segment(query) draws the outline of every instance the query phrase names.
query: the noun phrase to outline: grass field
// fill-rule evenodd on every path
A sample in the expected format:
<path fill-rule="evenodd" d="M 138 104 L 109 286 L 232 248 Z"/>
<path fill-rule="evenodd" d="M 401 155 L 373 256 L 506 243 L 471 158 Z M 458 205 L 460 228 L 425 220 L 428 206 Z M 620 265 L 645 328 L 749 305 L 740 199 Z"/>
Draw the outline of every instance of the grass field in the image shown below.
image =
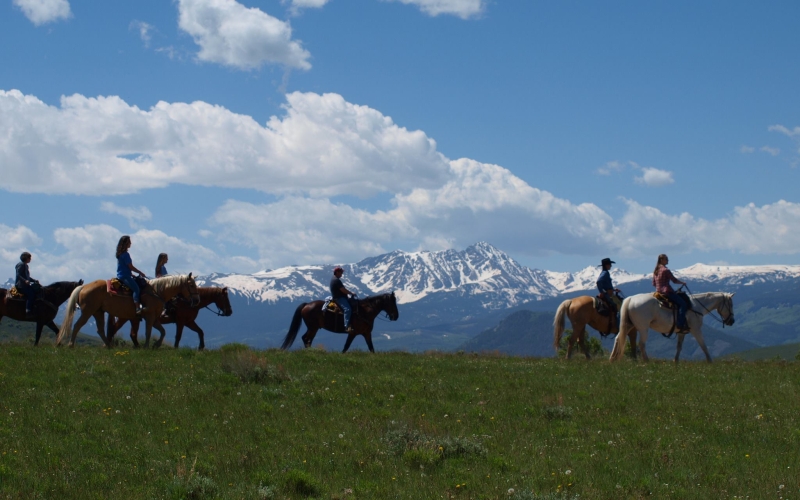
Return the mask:
<path fill-rule="evenodd" d="M 291 352 L 250 350 L 239 345 L 206 352 L 166 349 L 154 351 L 81 347 L 73 349 L 0 344 L 0 498 L 148 499 L 393 498 L 525 499 L 616 498 L 798 498 L 800 487 L 800 363 L 742 361 L 674 364 L 541 359 L 464 354 L 333 353 L 318 349 Z"/>

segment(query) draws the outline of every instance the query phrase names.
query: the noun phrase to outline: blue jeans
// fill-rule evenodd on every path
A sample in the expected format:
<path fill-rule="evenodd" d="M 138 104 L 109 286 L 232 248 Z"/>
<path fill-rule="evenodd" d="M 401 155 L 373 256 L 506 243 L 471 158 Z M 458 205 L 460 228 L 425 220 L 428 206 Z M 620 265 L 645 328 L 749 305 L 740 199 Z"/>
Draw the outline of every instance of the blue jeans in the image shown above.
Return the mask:
<path fill-rule="evenodd" d="M 340 306 L 343 311 L 344 315 L 344 327 L 347 328 L 349 327 L 352 313 L 352 309 L 347 297 L 340 297 L 333 300 Z"/>
<path fill-rule="evenodd" d="M 26 311 L 32 311 L 34 306 L 35 301 L 38 294 L 39 287 L 35 285 L 24 285 L 21 287 L 17 287 L 18 291 L 24 294 L 26 298 Z"/>
<path fill-rule="evenodd" d="M 134 278 L 132 276 L 118 279 L 125 285 L 132 290 L 133 294 L 133 298 L 134 302 L 139 303 L 140 301 L 140 291 L 139 287 Z"/>
<path fill-rule="evenodd" d="M 677 324 L 678 328 L 684 328 L 686 325 L 686 313 L 688 309 L 688 305 L 681 296 L 680 296 L 675 292 L 671 292 L 666 294 L 669 299 L 678 306 L 678 315 Z"/>

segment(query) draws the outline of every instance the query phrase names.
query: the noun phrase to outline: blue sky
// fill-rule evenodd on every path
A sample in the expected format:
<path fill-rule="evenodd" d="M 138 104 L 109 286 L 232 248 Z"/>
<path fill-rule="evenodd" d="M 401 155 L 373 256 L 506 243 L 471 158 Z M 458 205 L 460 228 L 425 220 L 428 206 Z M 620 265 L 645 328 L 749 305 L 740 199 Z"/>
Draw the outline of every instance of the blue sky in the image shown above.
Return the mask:
<path fill-rule="evenodd" d="M 669 253 L 674 268 L 703 263 L 754 264 L 800 264 L 800 133 L 796 23 L 800 9 L 798 2 L 647 2 L 564 2 L 460 0 L 201 0 L 114 2 L 63 0 L 0 0 L 0 204 L 0 265 L 10 274 L 23 248 L 34 253 L 34 274 L 47 279 L 98 278 L 114 273 L 113 249 L 120 234 L 132 234 L 135 265 L 149 271 L 159 251 L 169 252 L 171 272 L 249 272 L 292 264 L 353 262 L 385 251 L 455 248 L 487 240 L 530 267 L 575 271 L 609 256 L 630 271 L 648 272 L 661 252 Z"/>

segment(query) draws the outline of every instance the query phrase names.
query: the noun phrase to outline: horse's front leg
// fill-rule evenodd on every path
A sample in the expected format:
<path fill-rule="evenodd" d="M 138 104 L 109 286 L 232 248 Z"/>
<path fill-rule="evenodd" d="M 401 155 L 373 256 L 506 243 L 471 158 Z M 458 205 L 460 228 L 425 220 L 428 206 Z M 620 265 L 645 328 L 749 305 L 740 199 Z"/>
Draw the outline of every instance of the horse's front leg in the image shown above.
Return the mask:
<path fill-rule="evenodd" d="M 139 320 L 134 319 L 130 321 L 131 328 L 130 335 L 131 340 L 135 349 L 140 347 L 140 345 L 138 342 L 138 336 Z"/>
<path fill-rule="evenodd" d="M 642 359 L 643 361 L 648 362 L 649 358 L 646 352 L 646 343 L 648 335 L 646 330 L 641 332 L 640 333 L 639 348 L 640 348 Z"/>
<path fill-rule="evenodd" d="M 312 344 L 318 329 L 312 329 L 311 327 L 307 327 L 307 330 L 301 338 L 306 348 L 310 348 Z"/>
<path fill-rule="evenodd" d="M 372 341 L 371 332 L 370 332 L 363 334 L 369 350 L 372 354 L 375 352 L 374 347 Z"/>
<path fill-rule="evenodd" d="M 37 321 L 36 328 L 36 332 L 35 336 L 34 347 L 38 346 L 43 328 L 44 327 L 44 323 L 40 321 Z"/>
<path fill-rule="evenodd" d="M 98 334 L 101 338 L 107 348 L 111 348 L 112 347 L 108 339 L 105 334 L 105 316 L 102 310 L 98 310 L 93 316 L 95 320 Z"/>
<path fill-rule="evenodd" d="M 198 350 L 202 350 L 205 348 L 204 339 L 204 331 L 196 324 L 195 320 L 190 320 L 192 321 L 187 322 L 186 326 L 190 329 L 194 331 L 198 334 L 199 341 L 199 345 Z M 176 339 L 176 343 L 175 347 L 177 348 L 177 338 Z M 177 337 L 177 333 L 176 336 Z"/>
<path fill-rule="evenodd" d="M 706 361 L 710 363 L 712 362 L 711 356 L 705 343 L 703 338 L 702 331 L 699 330 L 695 333 L 694 329 L 690 329 L 692 334 L 700 346 L 706 357 Z"/>

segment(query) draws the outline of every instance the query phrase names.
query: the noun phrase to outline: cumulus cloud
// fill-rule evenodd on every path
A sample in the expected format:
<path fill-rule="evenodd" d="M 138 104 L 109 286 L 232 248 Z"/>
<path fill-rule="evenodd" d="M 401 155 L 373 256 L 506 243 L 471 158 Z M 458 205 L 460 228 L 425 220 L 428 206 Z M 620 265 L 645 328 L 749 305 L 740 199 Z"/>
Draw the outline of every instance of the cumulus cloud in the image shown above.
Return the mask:
<path fill-rule="evenodd" d="M 291 10 L 295 13 L 302 9 L 307 8 L 321 8 L 331 0 L 283 0 L 282 4 L 289 3 Z"/>
<path fill-rule="evenodd" d="M 740 149 L 740 152 L 747 154 L 755 152 L 755 148 L 751 146 L 743 145 L 742 145 Z"/>
<path fill-rule="evenodd" d="M 152 214 L 148 208 L 143 206 L 139 207 L 122 207 L 117 205 L 112 202 L 103 202 L 101 205 L 101 211 L 113 214 L 120 215 L 128 220 L 129 225 L 133 228 L 139 228 L 141 222 L 147 221 L 152 219 Z"/>
<path fill-rule="evenodd" d="M 301 42 L 292 39 L 292 30 L 289 23 L 280 20 L 256 8 L 248 8 L 234 0 L 178 0 L 179 18 L 179 28 L 189 34 L 200 47 L 197 56 L 199 60 L 217 63 L 241 69 L 256 69 L 267 63 L 274 63 L 290 68 L 307 70 L 311 68 L 309 52 L 303 49 Z"/>
<path fill-rule="evenodd" d="M 251 118 L 205 102 L 183 103 L 160 102 L 147 111 L 131 106 L 118 97 L 88 98 L 78 94 L 62 98 L 60 107 L 50 106 L 37 99 L 14 90 L 0 92 L 0 151 L 0 188 L 20 192 L 87 194 L 121 194 L 174 184 L 246 188 L 281 194 L 301 192 L 317 196 L 348 194 L 364 197 L 383 192 L 441 185 L 448 173 L 447 160 L 437 151 L 435 142 L 424 133 L 399 127 L 388 117 L 371 108 L 348 103 L 338 94 L 293 93 L 286 96 L 285 116 L 271 118 L 264 127 Z M 40 181 L 30 184 L 31 175 Z"/>
<path fill-rule="evenodd" d="M 264 267 L 279 267 L 287 264 L 310 263 L 342 263 L 353 255 L 370 256 L 393 250 L 392 246 L 400 240 L 411 238 L 416 235 L 416 230 L 404 218 L 403 214 L 397 211 L 379 211 L 371 212 L 332 202 L 326 199 L 288 197 L 272 204 L 255 204 L 228 200 L 210 219 L 210 224 L 220 228 L 218 238 L 256 248 Z"/>
<path fill-rule="evenodd" d="M 68 0 L 13 0 L 13 4 L 22 10 L 23 14 L 36 26 L 64 19 L 70 18 L 72 14 Z"/>
<path fill-rule="evenodd" d="M 652 187 L 657 187 L 669 185 L 674 183 L 673 174 L 672 172 L 651 167 L 642 167 L 642 175 L 635 177 L 635 183 L 642 184 Z"/>
<path fill-rule="evenodd" d="M 83 280 L 107 279 L 115 275 L 116 269 L 115 248 L 123 233 L 116 228 L 108 225 L 89 225 L 78 227 L 56 229 L 52 236 L 58 246 L 56 251 L 39 249 L 43 241 L 26 227 L 9 228 L 0 223 L 0 267 L 11 271 L 23 249 L 29 250 L 34 256 L 32 275 L 44 283 L 63 280 Z M 149 275 L 153 274 L 157 255 L 163 251 L 170 255 L 170 272 L 204 274 L 216 271 L 254 272 L 260 269 L 260 264 L 255 260 L 238 256 L 227 256 L 223 259 L 218 253 L 204 246 L 188 242 L 156 230 L 140 230 L 131 234 L 132 244 L 130 252 L 136 266 Z"/>
<path fill-rule="evenodd" d="M 773 131 L 778 132 L 793 138 L 800 137 L 800 126 L 797 126 L 791 129 L 783 125 L 773 125 L 767 128 L 769 131 Z"/>
<path fill-rule="evenodd" d="M 597 169 L 596 174 L 607 176 L 613 173 L 620 172 L 625 169 L 625 163 L 616 160 L 607 162 L 601 167 Z"/>
<path fill-rule="evenodd" d="M 485 10 L 486 0 L 388 0 L 400 2 L 404 4 L 417 6 L 425 13 L 431 16 L 436 16 L 442 14 L 450 14 L 465 19 L 479 15 Z"/>

